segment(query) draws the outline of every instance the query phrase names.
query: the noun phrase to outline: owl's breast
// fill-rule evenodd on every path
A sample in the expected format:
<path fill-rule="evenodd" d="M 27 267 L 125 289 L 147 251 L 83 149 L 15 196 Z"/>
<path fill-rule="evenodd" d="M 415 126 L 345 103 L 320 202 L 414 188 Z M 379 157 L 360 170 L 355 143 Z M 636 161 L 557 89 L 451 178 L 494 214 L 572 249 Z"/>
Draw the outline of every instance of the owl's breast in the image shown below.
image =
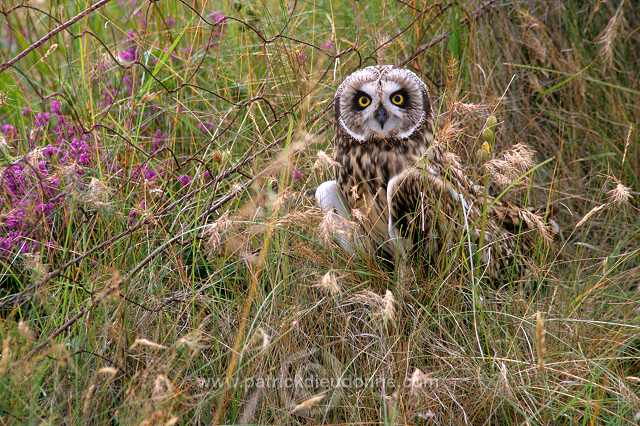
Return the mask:
<path fill-rule="evenodd" d="M 342 193 L 354 215 L 363 224 L 363 228 L 377 241 L 384 241 L 388 239 L 387 216 L 387 198 L 386 189 L 390 179 L 415 163 L 426 149 L 422 144 L 409 140 L 401 143 L 397 142 L 375 141 L 360 143 L 356 142 L 348 143 L 338 143 L 336 151 L 336 160 L 339 164 L 337 180 Z"/>

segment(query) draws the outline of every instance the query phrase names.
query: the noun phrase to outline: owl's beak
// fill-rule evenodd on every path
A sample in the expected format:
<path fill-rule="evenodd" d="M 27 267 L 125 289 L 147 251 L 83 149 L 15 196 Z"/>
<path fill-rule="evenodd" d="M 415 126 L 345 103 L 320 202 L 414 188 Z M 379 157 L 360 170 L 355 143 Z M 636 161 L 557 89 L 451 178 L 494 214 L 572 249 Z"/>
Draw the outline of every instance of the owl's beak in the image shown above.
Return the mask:
<path fill-rule="evenodd" d="M 388 118 L 388 114 L 386 110 L 381 103 L 375 112 L 374 111 L 374 116 L 375 120 L 379 123 L 382 129 L 384 128 L 384 124 L 385 124 Z"/>

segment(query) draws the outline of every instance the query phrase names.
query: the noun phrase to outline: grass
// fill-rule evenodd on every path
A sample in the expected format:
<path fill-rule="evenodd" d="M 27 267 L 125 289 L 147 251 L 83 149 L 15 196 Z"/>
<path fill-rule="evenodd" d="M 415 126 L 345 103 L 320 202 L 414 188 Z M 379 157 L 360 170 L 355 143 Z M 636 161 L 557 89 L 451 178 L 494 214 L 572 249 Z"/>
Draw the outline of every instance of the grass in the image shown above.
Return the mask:
<path fill-rule="evenodd" d="M 640 415 L 640 223 L 638 219 L 640 18 L 632 2 L 485 2 L 368 1 L 242 2 L 132 2 L 115 0 L 52 38 L 0 76 L 0 125 L 8 123 L 1 148 L 0 237 L 7 237 L 7 223 L 18 208 L 27 209 L 19 228 L 28 253 L 6 252 L 0 258 L 0 419 L 1 423 L 189 424 L 636 424 Z M 492 285 L 463 271 L 464 249 L 437 268 L 417 268 L 416 276 L 403 276 L 364 256 L 347 256 L 334 242 L 324 243 L 318 230 L 322 215 L 314 207 L 312 190 L 333 174 L 317 152 L 331 153 L 333 91 L 350 71 L 376 62 L 401 64 L 407 62 L 429 84 L 440 136 L 475 174 L 481 163 L 477 154 L 489 114 L 498 117 L 490 157 L 521 141 L 536 150 L 537 167 L 521 192 L 531 205 L 546 205 L 562 229 L 552 246 L 535 253 L 537 267 L 524 279 Z M 59 0 L 10 9 L 17 1 L 0 5 L 0 62 L 6 62 L 58 24 L 80 12 L 92 2 Z M 11 164 L 24 164 L 27 191 L 16 199 L 6 187 Z M 48 143 L 61 151 L 46 161 L 48 190 L 30 169 Z M 86 134 L 86 146 L 73 145 L 55 127 L 61 118 L 76 125 L 75 137 Z M 49 124 L 36 126 L 36 112 L 50 111 Z M 35 200 L 52 202 L 51 213 L 38 210 Z M 628 187 L 630 199 L 614 199 Z M 62 111 L 56 115 L 52 100 L 59 100 Z"/>

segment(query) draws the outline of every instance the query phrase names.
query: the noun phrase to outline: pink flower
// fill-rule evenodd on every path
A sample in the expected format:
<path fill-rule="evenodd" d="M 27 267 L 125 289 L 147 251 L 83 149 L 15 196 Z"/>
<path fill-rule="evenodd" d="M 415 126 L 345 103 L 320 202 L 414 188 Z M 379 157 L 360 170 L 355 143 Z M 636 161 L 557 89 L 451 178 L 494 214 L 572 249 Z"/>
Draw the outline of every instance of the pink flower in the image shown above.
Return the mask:
<path fill-rule="evenodd" d="M 136 47 L 134 46 L 118 53 L 118 57 L 122 62 L 129 63 L 135 62 L 137 58 L 137 54 Z"/>
<path fill-rule="evenodd" d="M 292 171 L 292 179 L 297 182 L 298 181 L 299 181 L 304 178 L 304 173 L 299 169 L 298 168 L 294 168 Z"/>
<path fill-rule="evenodd" d="M 296 58 L 297 60 L 300 65 L 304 65 L 306 62 L 308 58 L 308 57 L 304 49 L 302 49 L 297 53 Z"/>
<path fill-rule="evenodd" d="M 1 126 L 0 127 L 0 131 L 7 139 L 11 139 L 17 135 L 17 133 L 16 129 L 13 125 L 9 124 L 5 124 Z"/>
<path fill-rule="evenodd" d="M 177 178 L 180 184 L 184 187 L 190 184 L 192 180 L 192 179 L 190 176 L 186 175 L 182 175 Z"/>
<path fill-rule="evenodd" d="M 38 127 L 42 127 L 46 126 L 49 122 L 50 118 L 50 114 L 47 112 L 41 112 L 36 114 L 35 119 L 35 125 Z"/>
<path fill-rule="evenodd" d="M 333 51 L 335 47 L 335 46 L 332 40 L 328 40 L 326 41 L 319 47 L 323 50 L 329 51 Z"/>
<path fill-rule="evenodd" d="M 50 103 L 50 107 L 51 113 L 58 115 L 61 115 L 61 104 L 58 100 L 54 99 L 52 99 Z"/>
<path fill-rule="evenodd" d="M 209 18 L 217 25 L 223 23 L 227 19 L 223 12 L 219 11 L 214 11 L 209 14 Z"/>

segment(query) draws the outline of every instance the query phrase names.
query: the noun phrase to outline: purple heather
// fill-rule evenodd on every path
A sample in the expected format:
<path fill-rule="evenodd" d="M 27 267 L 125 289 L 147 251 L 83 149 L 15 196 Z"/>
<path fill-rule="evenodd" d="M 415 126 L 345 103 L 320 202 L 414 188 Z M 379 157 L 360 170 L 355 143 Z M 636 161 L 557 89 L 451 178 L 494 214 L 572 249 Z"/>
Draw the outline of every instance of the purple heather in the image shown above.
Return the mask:
<path fill-rule="evenodd" d="M 186 175 L 182 175 L 177 178 L 182 187 L 189 185 L 191 183 L 192 179 L 190 176 Z"/>

